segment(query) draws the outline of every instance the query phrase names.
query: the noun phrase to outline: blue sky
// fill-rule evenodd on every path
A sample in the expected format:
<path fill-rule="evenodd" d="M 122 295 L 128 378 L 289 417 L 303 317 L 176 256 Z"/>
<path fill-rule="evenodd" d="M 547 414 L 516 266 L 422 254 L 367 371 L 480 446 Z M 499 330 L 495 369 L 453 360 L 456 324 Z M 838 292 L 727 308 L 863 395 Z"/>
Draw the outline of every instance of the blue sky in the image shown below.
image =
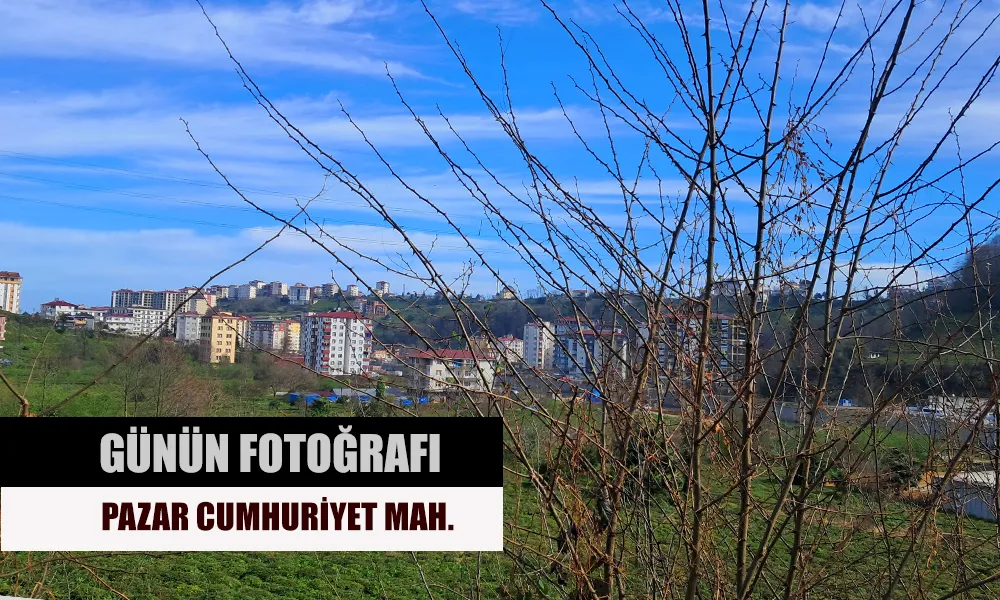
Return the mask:
<path fill-rule="evenodd" d="M 324 177 L 252 101 L 195 1 L 23 0 L 0 4 L 0 268 L 24 275 L 23 303 L 28 311 L 55 297 L 91 305 L 107 303 L 112 289 L 123 287 L 164 289 L 196 284 L 267 237 L 275 224 L 249 209 L 220 182 L 184 131 L 183 117 L 203 147 L 250 197 L 281 213 L 294 212 L 294 198 L 307 198 L 320 191 Z M 466 233 L 477 238 L 501 271 L 525 290 L 537 287 L 530 274 L 489 233 L 480 209 L 456 182 L 400 102 L 386 75 L 386 64 L 413 108 L 444 130 L 435 116 L 439 107 L 507 182 L 523 185 L 522 166 L 417 1 L 289 0 L 205 3 L 222 36 L 265 92 L 306 132 L 362 176 L 449 275 L 458 277 L 468 256 L 459 237 L 391 179 L 341 113 L 341 102 L 406 179 L 441 205 Z M 432 0 L 428 4 L 494 95 L 502 90 L 497 26 L 501 28 L 517 117 L 533 147 L 593 205 L 615 217 L 616 184 L 582 152 L 553 96 L 553 84 L 583 135 L 601 139 L 603 125 L 593 109 L 573 87 L 572 77 L 587 77 L 582 57 L 544 8 L 534 0 Z M 603 0 L 566 0 L 555 5 L 600 40 L 623 79 L 656 105 L 669 109 L 670 98 L 657 98 L 663 84 L 642 43 Z M 331 186 L 312 212 L 335 237 L 356 250 L 395 260 L 405 249 L 383 222 L 348 191 Z M 339 284 L 353 283 L 353 277 L 301 237 L 287 236 L 219 281 L 239 283 L 255 278 L 321 284 L 334 269 Z M 829 27 L 838 5 L 795 3 L 788 78 L 816 63 L 817 32 Z M 998 120 L 992 87 L 962 142 L 970 151 L 990 143 Z M 824 120 L 831 136 L 856 134 L 860 116 L 851 111 L 852 96 L 867 90 L 848 87 Z M 671 43 L 667 16 L 657 3 L 632 3 Z M 354 263 L 370 281 L 386 277 L 397 290 L 420 288 L 361 260 Z M 912 156 L 917 157 L 936 132 L 933 120 L 915 127 Z M 496 280 L 479 268 L 468 283 L 473 292 L 492 293 Z M 963 97 L 957 88 L 938 95 L 933 114 L 940 116 Z M 641 150 L 621 129 L 625 161 L 636 162 Z M 847 42 L 864 32 L 859 19 L 845 19 Z M 991 54 L 980 47 L 969 71 Z M 696 124 L 677 121 L 676 128 L 697 134 Z M 989 180 L 988 174 L 970 174 L 970 186 Z M 873 265 L 891 258 L 884 253 L 870 257 Z M 682 187 L 666 172 L 665 187 Z M 510 217 L 523 218 L 512 205 Z"/>

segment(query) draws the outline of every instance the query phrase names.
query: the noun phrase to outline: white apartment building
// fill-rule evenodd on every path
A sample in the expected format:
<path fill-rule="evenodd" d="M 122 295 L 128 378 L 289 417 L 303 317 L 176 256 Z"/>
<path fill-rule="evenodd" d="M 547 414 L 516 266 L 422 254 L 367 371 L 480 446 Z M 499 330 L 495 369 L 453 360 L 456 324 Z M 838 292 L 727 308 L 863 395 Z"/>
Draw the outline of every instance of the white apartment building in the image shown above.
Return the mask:
<path fill-rule="evenodd" d="M 390 296 L 390 286 L 389 282 L 383 281 L 377 281 L 375 288 L 375 293 L 380 296 Z"/>
<path fill-rule="evenodd" d="M 555 344 L 555 330 L 552 322 L 537 321 L 528 323 L 524 326 L 523 341 L 523 354 L 525 362 L 531 367 L 544 370 L 552 369 L 553 363 L 553 352 Z"/>
<path fill-rule="evenodd" d="M 322 374 L 330 375 L 359 374 L 368 371 L 372 342 L 371 333 L 372 321 L 359 313 L 348 311 L 308 314 L 302 321 L 302 350 L 305 360 L 305 365 Z"/>
<path fill-rule="evenodd" d="M 322 285 L 322 297 L 327 298 L 331 298 L 337 295 L 340 291 L 340 286 L 335 283 L 327 283 Z"/>
<path fill-rule="evenodd" d="M 279 281 L 275 281 L 268 284 L 269 295 L 273 297 L 283 297 L 288 296 L 289 292 L 289 286 L 285 283 Z"/>
<path fill-rule="evenodd" d="M 237 299 L 238 294 L 240 285 L 229 285 L 228 288 L 228 298 L 233 299 Z"/>
<path fill-rule="evenodd" d="M 473 391 L 492 391 L 496 370 L 496 361 L 493 357 L 466 350 L 455 350 L 441 349 L 417 352 L 405 357 L 407 385 L 412 389 L 428 392 L 462 389 Z"/>
<path fill-rule="evenodd" d="M 129 308 L 115 307 L 105 316 L 105 321 L 111 328 L 112 322 L 108 320 L 109 315 L 123 315 L 128 317 L 127 322 L 125 319 L 115 320 L 114 323 L 125 328 L 123 332 L 135 336 L 156 335 L 163 332 L 167 326 L 165 322 L 168 312 L 164 309 L 135 306 Z"/>
<path fill-rule="evenodd" d="M 110 331 L 118 333 L 131 333 L 133 326 L 133 320 L 131 311 L 119 308 L 117 309 L 109 309 L 103 316 L 103 321 Z"/>
<path fill-rule="evenodd" d="M 524 360 L 524 350 L 525 348 L 524 341 L 513 336 L 510 335 L 498 338 L 500 354 L 506 359 L 508 363 L 514 366 L 519 366 L 523 364 Z"/>
<path fill-rule="evenodd" d="M 250 321 L 248 337 L 251 344 L 255 347 L 263 350 L 283 352 L 294 354 L 299 354 L 301 346 L 301 324 L 296 320 L 282 320 L 270 318 L 258 318 Z"/>
<path fill-rule="evenodd" d="M 236 294 L 230 296 L 238 300 L 248 300 L 256 298 L 259 289 L 256 285 L 252 284 L 244 284 L 237 287 Z"/>
<path fill-rule="evenodd" d="M 311 302 L 311 288 L 301 283 L 297 283 L 290 287 L 288 295 L 290 305 L 308 306 Z"/>
<path fill-rule="evenodd" d="M 203 313 L 193 312 L 185 312 L 177 315 L 175 325 L 175 338 L 176 342 L 184 344 L 198 344 L 200 341 Z"/>
<path fill-rule="evenodd" d="M 23 280 L 20 274 L 16 272 L 6 271 L 0 271 L 0 310 L 15 313 L 20 313 L 20 307 L 21 289 Z"/>
<path fill-rule="evenodd" d="M 345 295 L 350 298 L 360 297 L 362 295 L 359 286 L 355 284 L 351 284 L 347 286 Z"/>

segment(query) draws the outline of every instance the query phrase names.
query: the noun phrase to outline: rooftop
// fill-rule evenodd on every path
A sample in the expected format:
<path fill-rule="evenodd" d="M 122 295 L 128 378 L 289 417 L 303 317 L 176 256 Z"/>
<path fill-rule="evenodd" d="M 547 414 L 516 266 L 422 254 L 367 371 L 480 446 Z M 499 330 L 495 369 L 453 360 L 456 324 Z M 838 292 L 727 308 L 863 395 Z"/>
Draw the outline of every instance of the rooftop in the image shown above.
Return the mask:
<path fill-rule="evenodd" d="M 48 307 L 67 306 L 77 308 L 75 307 L 81 306 L 76 304 L 64 301 L 57 299 L 46 303 L 44 303 L 40 306 L 44 307 Z"/>
<path fill-rule="evenodd" d="M 351 311 L 336 311 L 332 312 L 319 313 L 310 316 L 323 318 L 342 319 L 366 319 L 366 317 L 359 313 Z"/>
<path fill-rule="evenodd" d="M 0 271 L 0 277 L 7 278 L 20 279 L 21 275 L 17 272 L 5 271 Z"/>

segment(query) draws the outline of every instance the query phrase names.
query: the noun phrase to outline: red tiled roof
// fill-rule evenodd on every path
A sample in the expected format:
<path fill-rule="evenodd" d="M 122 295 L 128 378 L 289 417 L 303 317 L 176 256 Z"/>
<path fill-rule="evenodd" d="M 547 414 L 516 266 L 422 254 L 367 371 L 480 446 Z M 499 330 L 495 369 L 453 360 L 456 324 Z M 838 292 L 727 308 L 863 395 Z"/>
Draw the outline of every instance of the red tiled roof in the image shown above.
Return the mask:
<path fill-rule="evenodd" d="M 4 271 L 0 271 L 0 277 L 13 278 L 21 278 L 21 275 L 17 272 Z"/>
<path fill-rule="evenodd" d="M 79 305 L 67 302 L 60 300 L 53 300 L 55 301 L 48 302 L 41 305 L 42 307 L 53 306 L 51 307 L 60 306 L 70 306 L 75 308 L 81 305 Z"/>

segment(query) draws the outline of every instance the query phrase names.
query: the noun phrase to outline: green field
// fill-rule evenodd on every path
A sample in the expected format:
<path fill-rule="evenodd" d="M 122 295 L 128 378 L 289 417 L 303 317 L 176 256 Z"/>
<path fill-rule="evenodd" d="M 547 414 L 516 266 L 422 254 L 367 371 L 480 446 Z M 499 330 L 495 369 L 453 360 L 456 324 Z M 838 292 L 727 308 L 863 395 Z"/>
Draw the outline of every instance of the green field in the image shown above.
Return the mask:
<path fill-rule="evenodd" d="M 0 593 L 83 600 L 126 597 L 138 599 L 393 598 L 543 598 L 572 596 L 573 583 L 559 584 L 549 573 L 555 544 L 551 518 L 543 512 L 535 486 L 514 473 L 525 470 L 508 452 L 505 479 L 506 551 L 502 553 L 185 553 L 104 555 L 6 554 L 0 564 Z M 919 514 L 916 505 L 866 490 L 822 486 L 808 500 L 825 509 L 810 513 L 805 528 L 810 540 L 810 598 L 868 597 L 878 591 L 894 560 L 911 545 L 910 526 Z M 285 380 L 261 365 L 243 364 L 207 367 L 182 356 L 152 354 L 141 366 L 111 375 L 59 411 L 62 416 L 153 414 L 159 387 L 171 394 L 178 384 L 204 395 L 207 403 L 181 407 L 206 415 L 334 416 L 351 414 L 355 407 L 334 403 L 321 411 L 276 401 L 272 391 Z M 14 362 L 3 372 L 31 401 L 35 412 L 53 405 L 93 379 L 120 355 L 123 340 L 75 332 L 57 333 L 41 322 L 11 323 L 2 357 Z M 958 583 L 991 574 L 999 567 L 997 525 L 937 512 L 930 517 L 927 537 L 916 545 L 913 565 L 920 565 L 921 576 L 906 577 L 894 597 L 936 597 L 952 591 Z M 706 457 L 705 487 L 718 500 L 704 515 L 713 553 L 721 558 L 734 555 L 732 524 L 738 512 L 737 497 L 730 492 L 732 449 L 718 442 Z M 505 414 L 539 472 L 566 478 L 574 489 L 587 490 L 593 481 L 586 474 L 546 472 L 545 465 L 553 440 L 535 413 L 510 407 Z M 663 548 L 682 548 L 674 526 L 681 517 L 681 509 L 670 495 L 654 486 L 650 492 L 649 515 L 654 537 Z M 774 506 L 783 468 L 778 462 L 753 480 L 753 496 L 761 510 L 751 519 L 751 540 L 762 538 L 764 517 Z M 920 464 L 930 458 L 928 439 L 876 430 L 875 444 L 867 433 L 856 441 L 860 453 L 875 445 L 905 452 Z M 764 599 L 781 586 L 790 534 L 785 531 L 772 551 L 758 596 Z M 645 572 L 638 562 L 624 560 L 621 581 L 634 597 L 644 597 Z M 601 406 L 588 404 L 568 420 L 575 427 L 586 427 L 600 420 Z M 681 581 L 685 563 L 684 551 L 659 567 Z M 5 389 L 0 389 L 0 415 L 16 415 L 17 400 Z M 410 407 L 423 416 L 455 414 L 447 405 Z M 734 567 L 731 560 L 710 566 L 714 579 L 728 579 Z M 967 598 L 997 598 L 1000 587 L 994 584 L 971 591 Z M 544 406 L 559 421 L 565 420 L 566 404 L 550 399 Z M 638 516 L 624 508 L 620 517 L 626 532 Z M 630 556 L 637 551 L 631 537 L 623 534 L 622 546 Z M 676 417 L 666 417 L 667 435 L 679 425 Z M 301 389 L 317 389 L 322 382 L 303 380 Z M 172 371 L 166 386 L 162 385 L 166 366 Z M 965 560 L 957 563 L 960 538 Z M 138 383 L 129 384 L 127 373 L 135 374 Z M 713 593 L 707 581 L 703 591 L 707 598 Z M 39 579 L 45 580 L 45 588 L 33 588 Z M 25 517 L 44 521 L 44 513 Z M 795 436 L 792 427 L 780 435 Z M 594 448 L 581 445 L 585 456 Z"/>

